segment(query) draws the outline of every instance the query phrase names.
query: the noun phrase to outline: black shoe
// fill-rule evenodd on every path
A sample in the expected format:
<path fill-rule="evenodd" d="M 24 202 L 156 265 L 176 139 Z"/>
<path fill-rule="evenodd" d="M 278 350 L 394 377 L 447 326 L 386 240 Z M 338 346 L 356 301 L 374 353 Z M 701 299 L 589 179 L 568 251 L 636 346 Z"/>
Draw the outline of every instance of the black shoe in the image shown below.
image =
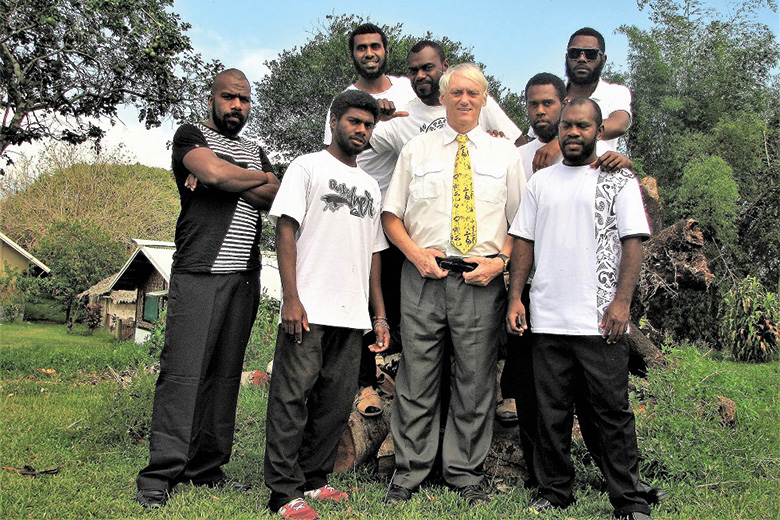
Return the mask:
<path fill-rule="evenodd" d="M 143 508 L 150 509 L 158 509 L 164 507 L 166 504 L 170 495 L 168 491 L 163 489 L 146 489 L 144 490 L 138 490 L 136 500 Z"/>
<path fill-rule="evenodd" d="M 455 491 L 466 501 L 471 505 L 474 505 L 479 503 L 488 502 L 489 498 L 479 485 L 469 485 L 456 488 Z"/>
<path fill-rule="evenodd" d="M 398 505 L 403 503 L 409 500 L 412 495 L 412 491 L 399 485 L 391 484 L 389 487 L 383 500 L 384 503 L 392 505 Z"/>
<path fill-rule="evenodd" d="M 546 498 L 542 497 L 538 497 L 533 500 L 529 508 L 530 509 L 538 513 L 538 512 L 547 511 L 555 509 L 561 509 L 561 507 L 554 504 Z"/>
<path fill-rule="evenodd" d="M 251 485 L 242 483 L 231 479 L 227 477 L 223 477 L 214 481 L 192 483 L 196 486 L 206 486 L 210 488 L 248 492 L 251 488 Z"/>
<path fill-rule="evenodd" d="M 649 505 L 654 506 L 664 501 L 669 498 L 668 493 L 662 489 L 654 487 L 641 479 L 638 483 L 637 488 L 641 495 Z"/>
<path fill-rule="evenodd" d="M 648 514 L 640 512 L 632 512 L 625 515 L 615 516 L 619 520 L 651 520 L 651 516 Z"/>

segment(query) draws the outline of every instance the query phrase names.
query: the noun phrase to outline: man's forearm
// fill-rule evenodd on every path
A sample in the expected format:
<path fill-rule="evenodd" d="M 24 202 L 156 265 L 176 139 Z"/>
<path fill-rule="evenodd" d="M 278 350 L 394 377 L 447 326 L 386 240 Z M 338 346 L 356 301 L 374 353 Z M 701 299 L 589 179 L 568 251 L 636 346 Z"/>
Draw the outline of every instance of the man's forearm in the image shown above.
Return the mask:
<path fill-rule="evenodd" d="M 510 264 L 510 277 L 509 300 L 521 299 L 523 289 L 530 275 L 533 265 L 534 252 L 533 251 L 534 243 L 519 238 L 514 240 Z"/>
<path fill-rule="evenodd" d="M 394 214 L 389 212 L 383 212 L 381 218 L 384 231 L 387 236 L 390 240 L 407 258 L 411 258 L 418 249 L 419 251 L 419 246 L 411 239 L 401 219 Z"/>
<path fill-rule="evenodd" d="M 369 298 L 371 310 L 374 316 L 386 317 L 386 313 L 381 285 L 381 258 L 380 253 L 377 252 L 372 254 L 372 259 L 369 283 Z"/>
<path fill-rule="evenodd" d="M 183 159 L 184 166 L 204 185 L 227 192 L 243 192 L 263 185 L 269 182 L 267 174 L 261 171 L 247 169 L 230 162 L 219 157 L 211 150 L 207 148 L 197 148 L 188 152 Z"/>
<path fill-rule="evenodd" d="M 616 294 L 614 300 L 626 304 L 630 305 L 639 276 L 642 262 L 642 244 L 640 238 L 627 238 L 621 242 L 622 250 L 621 255 L 621 259 L 618 271 L 618 278 Z"/>
<path fill-rule="evenodd" d="M 277 256 L 283 293 L 285 300 L 294 299 L 298 299 L 296 270 L 297 258 L 297 248 L 295 238 L 295 233 L 298 227 L 296 222 L 292 219 L 285 216 L 280 216 L 277 221 L 275 236 L 277 251 Z"/>
<path fill-rule="evenodd" d="M 241 193 L 241 197 L 256 209 L 262 211 L 269 211 L 280 185 L 278 178 L 273 173 L 265 172 L 267 176 L 267 183 L 257 187 L 245 191 Z"/>

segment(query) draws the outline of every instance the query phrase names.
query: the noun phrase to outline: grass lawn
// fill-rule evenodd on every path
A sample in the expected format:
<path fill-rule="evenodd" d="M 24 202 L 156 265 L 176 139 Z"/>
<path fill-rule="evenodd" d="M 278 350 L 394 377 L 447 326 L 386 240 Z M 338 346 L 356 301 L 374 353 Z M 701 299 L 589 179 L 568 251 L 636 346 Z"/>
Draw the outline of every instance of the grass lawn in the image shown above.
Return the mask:
<path fill-rule="evenodd" d="M 249 494 L 180 486 L 164 510 L 146 513 L 133 501 L 135 473 L 147 463 L 148 447 L 146 443 L 154 380 L 144 367 L 152 362 L 145 349 L 130 342 L 117 342 L 107 335 L 82 336 L 66 334 L 64 325 L 0 324 L 0 466 L 11 469 L 29 466 L 38 471 L 59 468 L 58 474 L 27 477 L 6 468 L 0 471 L 0 519 L 162 518 L 169 519 L 225 519 L 272 518 L 265 507 L 269 492 L 261 485 L 267 389 L 241 388 L 234 454 L 225 471 L 232 477 L 256 486 Z M 670 368 L 652 373 L 646 385 L 636 381 L 644 405 L 637 418 L 643 477 L 670 492 L 671 498 L 653 513 L 656 519 L 780 519 L 780 362 L 750 366 L 709 358 L 690 345 L 669 350 Z M 533 494 L 512 482 L 487 480 L 494 499 L 486 505 L 469 510 L 452 492 L 440 487 L 425 487 L 408 503 L 395 509 L 381 504 L 386 486 L 368 468 L 335 476 L 331 482 L 351 492 L 352 500 L 346 504 L 317 507 L 324 519 L 492 519 L 496 518 L 571 519 L 611 518 L 611 508 L 605 495 L 597 489 L 601 484 L 597 469 L 577 460 L 577 504 L 562 512 L 537 515 L 526 510 Z M 248 368 L 263 369 L 271 355 L 267 333 L 253 335 Z M 720 396 L 733 400 L 737 406 L 735 423 L 729 426 L 721 424 L 718 406 Z M 584 449 L 578 444 L 574 450 L 581 455 Z"/>

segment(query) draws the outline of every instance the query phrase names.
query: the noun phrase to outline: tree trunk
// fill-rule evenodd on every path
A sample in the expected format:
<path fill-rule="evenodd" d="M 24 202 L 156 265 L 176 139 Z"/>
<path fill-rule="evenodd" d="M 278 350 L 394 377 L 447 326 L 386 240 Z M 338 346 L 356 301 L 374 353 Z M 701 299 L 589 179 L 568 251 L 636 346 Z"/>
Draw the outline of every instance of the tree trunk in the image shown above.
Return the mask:
<path fill-rule="evenodd" d="M 339 442 L 336 461 L 334 467 L 334 471 L 339 472 L 349 470 L 374 458 L 377 452 L 390 431 L 390 421 L 393 401 L 388 396 L 381 395 L 383 413 L 375 417 L 364 417 L 354 408 L 349 418 L 347 427 Z"/>

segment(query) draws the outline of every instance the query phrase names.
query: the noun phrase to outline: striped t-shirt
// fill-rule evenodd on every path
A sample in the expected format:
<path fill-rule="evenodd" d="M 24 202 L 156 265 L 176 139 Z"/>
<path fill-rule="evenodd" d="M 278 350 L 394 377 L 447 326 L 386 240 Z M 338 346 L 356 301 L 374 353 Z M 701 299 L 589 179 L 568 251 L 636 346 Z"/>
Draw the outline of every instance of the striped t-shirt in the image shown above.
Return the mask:
<path fill-rule="evenodd" d="M 199 183 L 194 192 L 183 186 L 190 172 L 183 166 L 183 158 L 189 151 L 199 147 L 209 148 L 220 158 L 250 170 L 273 171 L 272 165 L 261 148 L 253 142 L 240 138 L 229 138 L 202 124 L 183 124 L 177 131 L 173 139 L 172 166 L 181 201 L 181 212 L 177 221 L 175 237 L 176 250 L 173 261 L 172 272 L 179 272 L 224 274 L 256 269 L 260 267 L 260 255 L 259 240 L 261 232 L 261 221 L 259 212 L 239 197 L 240 193 L 225 192 Z"/>

